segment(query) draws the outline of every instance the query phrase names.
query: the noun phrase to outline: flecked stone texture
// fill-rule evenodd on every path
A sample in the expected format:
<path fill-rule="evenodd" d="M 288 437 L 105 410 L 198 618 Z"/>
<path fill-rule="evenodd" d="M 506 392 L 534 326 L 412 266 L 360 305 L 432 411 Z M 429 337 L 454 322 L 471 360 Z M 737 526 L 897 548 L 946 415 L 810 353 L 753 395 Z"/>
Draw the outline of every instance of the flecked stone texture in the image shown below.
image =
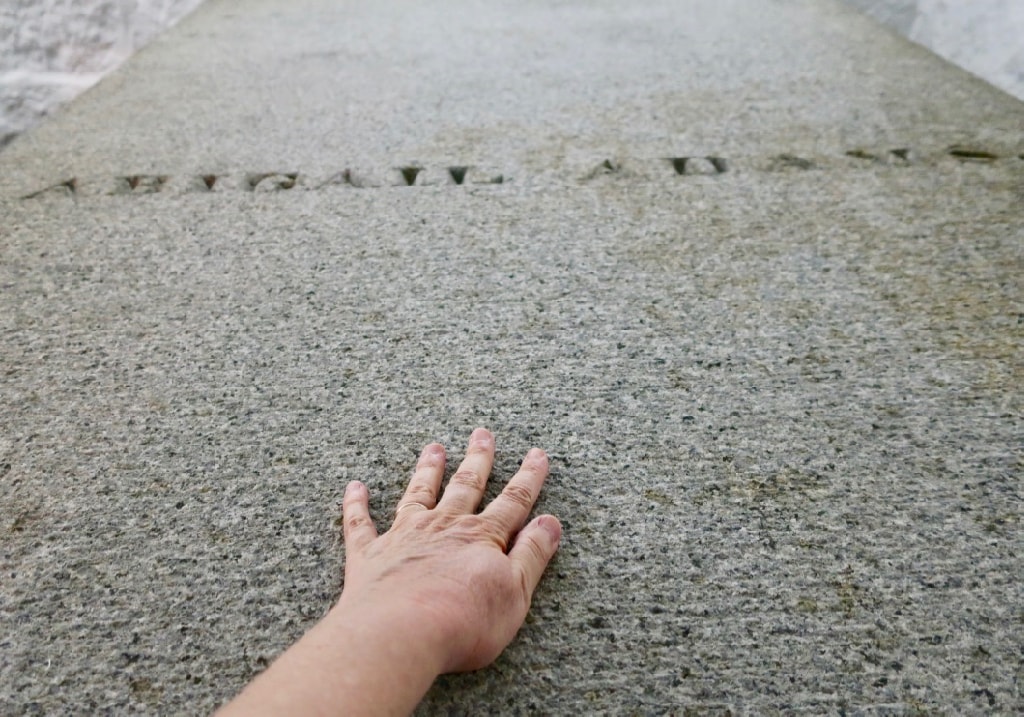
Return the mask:
<path fill-rule="evenodd" d="M 562 517 L 566 536 L 518 639 L 491 669 L 440 679 L 421 707 L 422 714 L 1019 713 L 1022 704 L 1021 414 L 1024 248 L 1024 105 L 888 33 L 839 3 L 801 1 L 613 2 L 210 2 L 47 125 L 16 140 L 0 157 L 0 517 L 0 713 L 202 713 L 227 699 L 323 613 L 340 590 L 339 501 L 345 480 L 364 479 L 382 529 L 423 444 L 441 439 L 456 460 L 473 425 L 488 425 L 499 438 L 493 494 L 532 444 L 549 449 L 553 470 L 540 507 Z M 290 82 L 298 65 L 311 80 Z"/>

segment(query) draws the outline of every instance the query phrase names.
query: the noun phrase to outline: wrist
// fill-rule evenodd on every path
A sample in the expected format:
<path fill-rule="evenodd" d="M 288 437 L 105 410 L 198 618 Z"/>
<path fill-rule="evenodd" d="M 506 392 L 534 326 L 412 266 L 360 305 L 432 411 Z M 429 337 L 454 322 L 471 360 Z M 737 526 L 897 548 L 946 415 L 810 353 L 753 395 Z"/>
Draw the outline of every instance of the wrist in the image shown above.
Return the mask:
<path fill-rule="evenodd" d="M 324 618 L 275 662 L 223 711 L 223 715 L 403 715 L 411 713 L 444 668 L 442 644 L 427 620 L 415 625 L 407 612 L 386 601 L 363 600 L 350 602 L 341 599 Z"/>
<path fill-rule="evenodd" d="M 443 641 L 430 620 L 416 619 L 416 613 L 392 600 L 345 599 L 344 594 L 324 619 L 321 626 L 347 666 L 344 681 L 364 695 L 373 697 L 372 705 L 378 708 L 389 705 L 395 709 L 373 709 L 371 713 L 378 714 L 411 712 L 444 669 L 445 658 Z"/>
<path fill-rule="evenodd" d="M 412 609 L 402 601 L 365 595 L 348 599 L 345 592 L 323 620 L 326 628 L 347 640 L 357 639 L 363 647 L 360 651 L 367 661 L 376 660 L 381 653 L 388 653 L 401 664 L 408 663 L 431 680 L 443 673 L 446 662 L 448 642 L 435 621 L 423 616 L 423 610 Z"/>

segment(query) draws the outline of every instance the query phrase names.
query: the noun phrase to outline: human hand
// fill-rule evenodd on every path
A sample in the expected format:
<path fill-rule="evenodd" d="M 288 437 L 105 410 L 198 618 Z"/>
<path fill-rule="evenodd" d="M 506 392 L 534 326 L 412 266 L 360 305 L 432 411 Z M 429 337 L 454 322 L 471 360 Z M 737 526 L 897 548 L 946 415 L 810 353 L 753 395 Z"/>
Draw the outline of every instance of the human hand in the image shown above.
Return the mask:
<path fill-rule="evenodd" d="M 392 528 L 379 537 L 369 514 L 367 487 L 358 481 L 348 484 L 342 506 L 346 556 L 344 591 L 335 611 L 352 618 L 372 612 L 404 616 L 403 625 L 415 627 L 436 650 L 442 673 L 475 670 L 492 663 L 514 637 L 525 618 L 536 585 L 557 548 L 561 533 L 560 522 L 549 514 L 526 522 L 548 473 L 548 459 L 543 451 L 534 447 L 499 496 L 477 515 L 494 458 L 494 437 L 480 427 L 472 433 L 466 455 L 438 500 L 445 468 L 444 446 L 432 443 L 422 451 L 413 476 L 397 508 Z"/>
<path fill-rule="evenodd" d="M 548 472 L 547 456 L 540 449 L 532 449 L 498 498 L 476 514 L 494 460 L 494 438 L 487 430 L 477 428 L 471 436 L 467 454 L 438 501 L 445 465 L 444 447 L 433 443 L 423 450 L 412 479 L 398 507 L 391 529 L 379 537 L 369 514 L 367 486 L 357 481 L 347 485 L 342 509 L 346 548 L 345 583 L 341 598 L 328 614 L 218 713 L 224 715 L 400 715 L 410 713 L 440 673 L 474 670 L 490 664 L 512 640 L 523 622 L 540 576 L 558 547 L 562 527 L 554 516 L 544 515 L 526 522 Z"/>

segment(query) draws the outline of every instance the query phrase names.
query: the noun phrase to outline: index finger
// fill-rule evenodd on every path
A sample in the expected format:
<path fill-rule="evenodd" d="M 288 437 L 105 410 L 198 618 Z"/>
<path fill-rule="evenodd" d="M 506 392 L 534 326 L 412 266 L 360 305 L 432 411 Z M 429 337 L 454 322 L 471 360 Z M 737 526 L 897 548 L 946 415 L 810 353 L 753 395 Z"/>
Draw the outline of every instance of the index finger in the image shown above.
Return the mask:
<path fill-rule="evenodd" d="M 539 495 L 542 486 L 548 474 L 548 459 L 544 451 L 538 448 L 532 448 L 528 453 L 519 470 L 509 481 L 499 496 L 488 505 L 481 515 L 492 521 L 508 539 L 524 525 Z"/>

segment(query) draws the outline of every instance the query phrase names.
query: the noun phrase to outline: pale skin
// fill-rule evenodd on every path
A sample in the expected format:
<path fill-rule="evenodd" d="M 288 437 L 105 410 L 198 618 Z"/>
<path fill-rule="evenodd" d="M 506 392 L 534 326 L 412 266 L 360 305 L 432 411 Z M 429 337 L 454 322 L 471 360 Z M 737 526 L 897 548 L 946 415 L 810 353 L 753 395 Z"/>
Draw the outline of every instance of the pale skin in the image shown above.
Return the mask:
<path fill-rule="evenodd" d="M 439 674 L 476 670 L 491 664 L 515 637 L 525 618 L 540 577 L 558 547 L 562 529 L 555 516 L 541 515 L 527 522 L 548 472 L 548 458 L 542 450 L 533 447 L 499 496 L 477 513 L 494 460 L 495 441 L 492 434 L 481 427 L 472 432 L 464 459 L 440 495 L 446 460 L 444 447 L 435 443 L 424 447 L 389 531 L 379 536 L 370 517 L 367 486 L 355 480 L 347 485 L 342 508 L 346 556 L 344 590 L 331 611 L 220 711 L 220 715 L 409 715 Z"/>

